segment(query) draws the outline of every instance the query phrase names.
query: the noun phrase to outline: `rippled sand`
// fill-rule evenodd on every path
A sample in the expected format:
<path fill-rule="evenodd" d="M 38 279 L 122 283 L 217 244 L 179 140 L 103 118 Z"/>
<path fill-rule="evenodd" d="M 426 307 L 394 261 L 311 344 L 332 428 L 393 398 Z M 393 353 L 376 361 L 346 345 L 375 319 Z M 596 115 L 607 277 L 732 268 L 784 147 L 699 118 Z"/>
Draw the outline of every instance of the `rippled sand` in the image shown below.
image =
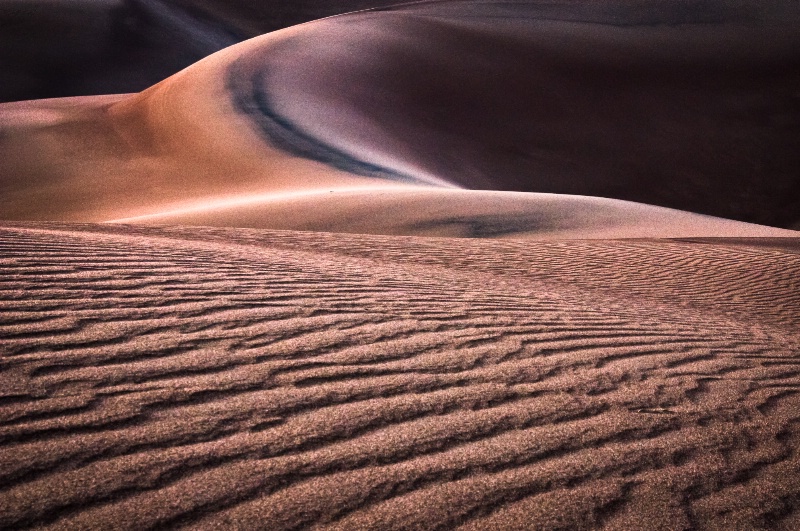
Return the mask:
<path fill-rule="evenodd" d="M 797 84 L 800 14 L 795 3 L 629 1 L 569 2 L 445 0 L 354 13 L 284 29 L 223 49 L 141 93 L 0 104 L 0 528 L 62 529 L 737 529 L 800 529 L 800 231 L 800 144 Z M 237 0 L 221 19 L 243 23 Z M 202 10 L 223 10 L 216 0 L 203 0 Z M 302 0 L 300 10 L 323 8 L 316 0 Z"/>
<path fill-rule="evenodd" d="M 649 528 L 655 517 L 668 528 L 795 528 L 798 524 L 800 384 L 797 354 L 800 344 L 800 239 L 666 239 L 535 242 L 393 237 L 234 229 L 53 225 L 3 227 L 0 296 L 3 325 L 0 522 L 5 526 L 138 529 L 155 526 L 293 529 L 314 525 L 337 528 Z"/>

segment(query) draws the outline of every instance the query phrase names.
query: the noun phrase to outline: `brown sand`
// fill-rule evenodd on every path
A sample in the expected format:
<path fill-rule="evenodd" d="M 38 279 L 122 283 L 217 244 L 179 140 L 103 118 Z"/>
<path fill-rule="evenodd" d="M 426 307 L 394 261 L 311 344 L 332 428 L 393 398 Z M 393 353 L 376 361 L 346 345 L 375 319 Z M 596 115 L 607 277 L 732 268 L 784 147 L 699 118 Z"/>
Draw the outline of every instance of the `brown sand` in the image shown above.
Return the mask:
<path fill-rule="evenodd" d="M 283 190 L 301 190 L 321 186 L 364 186 L 383 182 L 349 174 L 314 161 L 293 157 L 263 142 L 221 96 L 224 92 L 224 78 L 204 75 L 206 67 L 200 63 L 188 74 L 179 74 L 139 95 L 130 95 L 43 100 L 0 105 L 0 192 L 4 200 L 0 205 L 0 220 L 99 221 L 146 214 L 192 205 L 212 199 Z M 215 61 L 225 61 L 224 53 L 209 58 L 211 71 L 215 71 Z"/>
<path fill-rule="evenodd" d="M 344 529 L 464 528 L 469 529 L 797 529 L 800 524 L 800 238 L 511 241 L 373 236 L 236 229 L 162 228 L 112 225 L 6 224 L 0 232 L 0 377 L 0 527 L 31 526 L 58 529 L 175 527 L 296 529 L 314 526 Z"/>
<path fill-rule="evenodd" d="M 796 95 L 800 12 L 786 0 L 762 9 L 750 0 L 708 3 L 615 0 L 611 2 L 428 2 L 323 20 L 273 33 L 221 51 L 139 94 L 14 103 L 0 106 L 0 387 L 0 528 L 97 529 L 187 528 L 192 529 L 800 529 L 800 233 L 701 215 L 710 213 L 786 227 L 797 226 L 800 109 Z M 223 9 L 211 0 L 202 9 Z"/>

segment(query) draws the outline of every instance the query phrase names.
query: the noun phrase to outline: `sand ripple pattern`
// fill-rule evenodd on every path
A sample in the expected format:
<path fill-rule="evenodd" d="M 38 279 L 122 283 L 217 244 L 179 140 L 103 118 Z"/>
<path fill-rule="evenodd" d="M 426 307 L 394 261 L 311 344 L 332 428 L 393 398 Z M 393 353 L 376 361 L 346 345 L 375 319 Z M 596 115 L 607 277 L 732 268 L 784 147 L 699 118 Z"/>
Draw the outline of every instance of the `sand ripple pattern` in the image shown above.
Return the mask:
<path fill-rule="evenodd" d="M 688 528 L 733 529 L 800 529 L 800 242 L 796 239 L 750 240 L 482 241 L 249 230 L 28 224 L 0 227 L 0 527 L 62 529 L 186 527 L 191 528 L 475 529 Z"/>

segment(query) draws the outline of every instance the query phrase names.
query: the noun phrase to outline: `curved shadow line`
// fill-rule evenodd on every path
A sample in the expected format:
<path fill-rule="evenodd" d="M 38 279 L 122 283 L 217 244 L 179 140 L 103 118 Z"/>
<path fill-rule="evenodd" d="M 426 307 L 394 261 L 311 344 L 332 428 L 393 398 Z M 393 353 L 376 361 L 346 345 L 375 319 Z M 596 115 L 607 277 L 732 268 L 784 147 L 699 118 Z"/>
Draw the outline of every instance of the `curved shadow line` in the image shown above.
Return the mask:
<path fill-rule="evenodd" d="M 321 141 L 303 130 L 286 117 L 279 114 L 273 105 L 268 91 L 264 88 L 268 70 L 262 66 L 249 75 L 245 57 L 234 62 L 229 68 L 226 83 L 226 87 L 236 108 L 255 123 L 266 140 L 275 147 L 299 157 L 317 161 L 354 174 L 409 183 L 419 183 L 424 181 L 409 175 L 400 173 L 391 169 L 358 159 L 349 154 Z"/>
<path fill-rule="evenodd" d="M 565 223 L 561 226 L 543 214 L 538 212 L 516 213 L 496 214 L 454 215 L 434 219 L 411 222 L 402 225 L 411 233 L 416 233 L 440 230 L 450 228 L 462 233 L 465 237 L 474 238 L 493 238 L 531 232 L 545 232 L 566 229 L 580 228 L 581 224 L 575 221 Z"/>

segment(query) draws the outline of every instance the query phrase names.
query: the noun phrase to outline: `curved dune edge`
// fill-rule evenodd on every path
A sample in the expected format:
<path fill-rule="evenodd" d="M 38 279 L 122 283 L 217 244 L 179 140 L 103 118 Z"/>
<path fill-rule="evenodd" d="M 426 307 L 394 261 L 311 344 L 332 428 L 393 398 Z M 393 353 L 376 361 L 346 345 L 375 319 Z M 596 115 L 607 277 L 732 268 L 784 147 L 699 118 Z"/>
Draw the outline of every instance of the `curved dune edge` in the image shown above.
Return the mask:
<path fill-rule="evenodd" d="M 540 239 L 569 238 L 666 238 L 711 236 L 730 237 L 798 237 L 800 232 L 750 224 L 618 200 L 568 195 L 382 186 L 367 188 L 339 188 L 249 196 L 208 202 L 184 209 L 107 221 L 113 223 L 234 227 L 371 234 L 497 238 L 505 237 Z"/>
<path fill-rule="evenodd" d="M 78 221 L 100 221 L 242 227 L 378 234 L 476 237 L 563 238 L 687 237 L 696 236 L 795 236 L 796 232 L 744 223 L 619 200 L 566 195 L 441 189 L 353 175 L 307 159 L 298 159 L 265 145 L 256 133 L 232 129 L 226 142 L 227 156 L 192 144 L 192 139 L 172 145 L 188 151 L 170 153 L 170 141 L 156 142 L 149 137 L 159 132 L 158 119 L 146 120 L 141 113 L 160 97 L 143 94 L 23 102 L 0 106 L 0 120 L 40 139 L 24 149 L 44 149 L 64 160 L 57 171 L 42 162 L 40 177 L 31 179 L 29 159 L 7 158 L 4 169 L 21 167 L 16 179 L 29 178 L 23 186 L 5 181 L 5 216 L 14 220 L 14 207 L 35 209 L 19 217 L 48 220 L 64 217 Z M 263 179 L 264 166 L 246 171 L 232 169 L 223 176 L 218 173 L 227 160 L 246 161 L 251 154 L 261 164 L 267 159 L 273 172 Z M 65 156 L 65 149 L 90 146 L 95 157 Z M 116 147 L 92 142 L 100 133 L 107 134 L 102 142 L 117 142 Z M 188 170 L 199 172 L 189 181 L 177 175 Z M 113 174 L 121 169 L 131 170 L 131 175 L 116 179 Z M 234 157 L 231 152 L 246 153 L 247 141 L 252 141 L 250 155 Z M 75 171 L 68 179 L 59 181 L 58 171 Z M 143 201 L 145 184 L 151 194 L 149 202 Z M 123 143 L 128 151 L 124 158 L 117 150 Z M 108 173 L 96 173 L 98 160 Z M 155 87 L 152 91 L 170 93 L 166 88 Z M 38 191 L 31 186 L 45 181 Z M 135 182 L 147 172 L 145 182 Z M 215 139 L 226 138 L 218 130 Z M 162 183 L 170 182 L 172 193 Z M 148 153 L 144 144 L 157 151 Z M 181 136 L 179 126 L 174 141 Z"/>
<path fill-rule="evenodd" d="M 656 519 L 669 528 L 794 529 L 800 521 L 800 439 L 798 357 L 800 350 L 800 239 L 658 240 L 526 242 L 333 234 L 233 229 L 131 227 L 111 225 L 25 224 L 0 227 L 0 350 L 0 526 L 54 528 L 250 528 L 268 523 L 275 531 L 301 527 L 527 529 L 534 518 L 538 528 L 646 529 Z"/>
<path fill-rule="evenodd" d="M 386 184 L 387 179 L 354 174 L 318 161 L 300 157 L 271 145 L 231 100 L 226 87 L 226 70 L 246 50 L 257 48 L 268 53 L 271 45 L 302 29 L 290 28 L 225 49 L 139 94 L 25 102 L 0 105 L 0 124 L 4 133 L 0 145 L 0 186 L 5 200 L 0 204 L 0 220 L 99 221 L 145 214 L 164 209 L 182 208 L 210 198 L 291 190 L 295 191 L 328 187 L 360 187 Z M 435 184 L 451 186 L 439 180 Z"/>
<path fill-rule="evenodd" d="M 773 6 L 762 21 L 752 9 L 677 11 L 664 2 L 659 9 L 623 9 L 626 3 L 599 10 L 577 4 L 493 3 L 459 2 L 424 3 L 334 17 L 274 32 L 220 51 L 138 95 L 0 105 L 0 193 L 0 219 L 98 222 L 185 208 L 219 198 L 280 192 L 404 184 L 482 189 L 506 189 L 612 197 L 788 226 L 796 222 L 800 146 L 794 131 L 798 116 L 793 85 L 799 38 L 787 3 Z"/>

